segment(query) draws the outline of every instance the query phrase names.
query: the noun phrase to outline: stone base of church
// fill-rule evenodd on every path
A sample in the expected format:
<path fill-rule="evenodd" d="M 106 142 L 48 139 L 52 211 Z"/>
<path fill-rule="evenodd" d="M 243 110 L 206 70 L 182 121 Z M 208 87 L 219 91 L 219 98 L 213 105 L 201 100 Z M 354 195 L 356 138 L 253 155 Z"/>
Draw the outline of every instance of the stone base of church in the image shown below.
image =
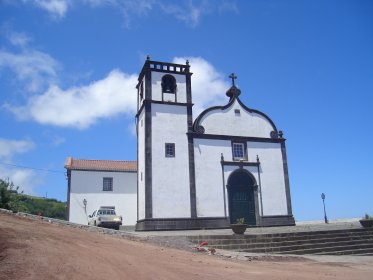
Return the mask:
<path fill-rule="evenodd" d="M 261 218 L 261 222 L 260 226 L 264 227 L 273 226 L 293 226 L 295 225 L 295 221 L 293 216 L 291 215 L 275 215 L 271 216 L 262 216 Z"/>
<path fill-rule="evenodd" d="M 210 229 L 219 229 L 230 228 L 229 218 L 219 217 L 208 217 L 206 218 L 186 218 L 164 219 L 147 219 L 139 220 L 136 225 L 136 231 L 151 231 L 174 230 L 187 230 Z M 264 216 L 260 218 L 260 222 L 257 226 L 261 227 L 280 226 L 295 226 L 295 221 L 293 215 L 274 215 L 272 216 Z"/>
<path fill-rule="evenodd" d="M 155 231 L 160 230 L 158 231 L 165 230 L 185 230 L 208 229 L 214 229 L 229 228 L 229 222 L 228 218 L 220 217 L 210 217 L 206 218 L 186 218 L 164 219 L 149 219 L 139 220 L 136 225 L 136 231 Z"/>

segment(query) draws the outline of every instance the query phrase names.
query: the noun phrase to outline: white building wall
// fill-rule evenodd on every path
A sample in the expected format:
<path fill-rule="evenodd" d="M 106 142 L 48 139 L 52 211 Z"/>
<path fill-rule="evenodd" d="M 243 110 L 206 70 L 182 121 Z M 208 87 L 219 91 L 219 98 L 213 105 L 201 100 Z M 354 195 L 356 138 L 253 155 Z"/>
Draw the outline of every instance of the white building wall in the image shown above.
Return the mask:
<path fill-rule="evenodd" d="M 136 204 L 136 197 L 137 193 L 136 188 L 136 172 L 111 172 L 89 171 L 81 171 L 71 170 L 71 177 L 70 202 L 70 207 L 69 211 L 70 215 L 69 221 L 81 224 L 87 224 L 89 215 L 95 210 L 102 206 L 114 206 L 118 215 L 122 215 L 123 219 L 123 225 L 134 225 L 136 222 L 137 211 Z M 113 177 L 113 191 L 103 191 L 103 177 Z M 87 201 L 86 212 L 85 210 L 83 202 L 85 198 Z"/>
<path fill-rule="evenodd" d="M 237 136 L 254 137 L 258 137 L 269 138 L 272 130 L 273 132 L 273 127 L 267 119 L 261 115 L 256 113 L 249 113 L 236 101 L 228 108 L 224 110 L 217 109 L 209 112 L 203 117 L 200 123 L 204 128 L 206 134 L 231 135 Z M 240 110 L 240 114 L 236 114 L 235 109 Z"/>
<path fill-rule="evenodd" d="M 137 174 L 138 190 L 138 219 L 140 220 L 145 218 L 145 125 L 144 110 L 143 110 L 140 115 L 138 119 L 138 170 Z"/>
<path fill-rule="evenodd" d="M 169 74 L 175 77 L 177 86 L 177 102 L 180 103 L 185 103 L 187 102 L 186 93 L 186 79 L 185 75 L 171 73 L 155 72 L 151 72 L 152 78 L 151 76 L 152 84 L 152 100 L 161 101 L 162 101 L 162 89 L 161 84 L 163 75 Z M 175 102 L 174 95 L 174 94 L 170 95 L 165 95 L 164 97 L 164 101 L 170 101 Z"/>
<path fill-rule="evenodd" d="M 153 218 L 175 218 L 190 217 L 190 196 L 189 173 L 189 165 L 188 144 L 186 132 L 187 132 L 187 108 L 183 106 L 158 104 L 152 104 L 152 186 Z M 165 158 L 165 143 L 175 143 L 175 157 Z"/>
<path fill-rule="evenodd" d="M 197 211 L 198 217 L 220 217 L 224 216 L 224 191 L 226 200 L 226 212 L 229 216 L 227 189 L 223 187 L 222 168 L 220 162 L 222 153 L 225 161 L 232 161 L 231 141 L 227 140 L 203 139 L 194 139 L 194 151 L 195 163 L 196 185 Z M 258 155 L 260 159 L 260 165 L 261 189 L 258 189 L 258 206 L 260 215 L 287 215 L 287 210 L 284 175 L 281 148 L 281 143 L 251 142 L 247 142 L 248 156 L 249 162 L 256 162 L 256 156 Z M 224 173 L 225 185 L 227 184 L 229 177 L 233 171 L 237 170 L 239 166 L 224 166 Z M 243 167 L 252 174 L 259 186 L 258 168 L 254 166 Z M 261 199 L 263 206 L 263 213 L 261 207 Z"/>
<path fill-rule="evenodd" d="M 198 139 L 194 139 L 195 176 L 196 184 L 196 194 L 197 216 L 200 217 L 224 217 L 224 202 L 222 174 L 222 169 L 220 161 L 222 152 L 227 157 L 231 152 L 231 145 L 230 141 L 222 140 Z"/>
<path fill-rule="evenodd" d="M 247 143 L 249 161 L 254 161 L 254 160 L 258 154 L 260 161 L 261 180 L 263 201 L 263 215 L 287 215 L 287 205 L 285 187 L 285 183 L 281 147 L 281 143 L 252 142 Z"/>

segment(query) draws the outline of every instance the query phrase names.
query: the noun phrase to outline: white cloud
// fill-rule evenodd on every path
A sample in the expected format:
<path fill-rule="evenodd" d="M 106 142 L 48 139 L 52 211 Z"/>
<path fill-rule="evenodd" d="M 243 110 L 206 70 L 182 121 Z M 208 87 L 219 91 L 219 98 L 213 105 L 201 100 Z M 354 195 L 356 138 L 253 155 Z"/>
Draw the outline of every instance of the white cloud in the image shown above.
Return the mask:
<path fill-rule="evenodd" d="M 78 2 L 79 1 L 63 0 L 20 0 L 24 3 L 31 4 L 46 11 L 55 19 L 59 19 L 63 18 L 71 7 L 81 3 L 84 5 L 96 8 L 107 6 L 111 7 L 121 12 L 123 16 L 125 26 L 129 29 L 134 18 L 140 18 L 152 12 L 152 14 L 157 14 L 160 12 L 164 14 L 169 15 L 183 22 L 188 26 L 195 27 L 199 24 L 200 20 L 203 15 L 219 12 L 239 12 L 234 0 L 215 0 L 213 1 L 209 0 L 191 1 L 193 0 L 175 1 L 153 0 L 85 0 Z"/>
<path fill-rule="evenodd" d="M 121 113 L 135 114 L 137 98 L 135 88 L 137 80 L 137 75 L 129 75 L 117 70 L 112 70 L 104 79 L 93 82 L 86 86 L 74 87 L 64 90 L 55 85 L 51 86 L 46 92 L 41 95 L 33 96 L 25 107 L 13 107 L 7 104 L 7 108 L 17 115 L 21 119 L 26 119 L 31 118 L 40 123 L 66 127 L 86 128 L 95 123 L 98 119 L 111 117 Z"/>
<path fill-rule="evenodd" d="M 53 17 L 57 19 L 63 18 L 67 12 L 68 10 L 69 5 L 69 1 L 67 0 L 33 0 L 32 3 L 38 7 L 45 10 Z M 24 2 L 31 2 L 28 0 L 24 0 Z"/>
<path fill-rule="evenodd" d="M 229 101 L 225 93 L 230 86 L 227 79 L 218 70 L 214 68 L 214 66 L 204 59 L 200 57 L 177 57 L 173 59 L 173 63 L 184 64 L 186 60 L 189 60 L 191 66 L 190 71 L 193 73 L 192 78 L 192 96 L 194 105 L 193 108 L 193 115 L 195 119 L 202 110 L 212 106 L 219 105 L 224 105 Z"/>
<path fill-rule="evenodd" d="M 15 154 L 19 154 L 24 153 L 34 148 L 34 144 L 32 141 L 26 140 L 10 140 L 2 138 L 0 138 L 0 159 L 11 159 Z"/>
<path fill-rule="evenodd" d="M 15 32 L 13 31 L 8 33 L 8 39 L 12 45 L 22 47 L 26 46 L 31 39 L 27 34 L 20 32 Z"/>
<path fill-rule="evenodd" d="M 12 166 L 12 160 L 15 155 L 25 153 L 29 151 L 34 148 L 34 143 L 29 140 L 12 140 L 0 138 L 0 179 L 8 179 L 13 182 L 16 186 L 20 186 L 20 191 L 30 194 L 34 194 L 34 188 L 37 182 L 36 175 L 34 171 L 17 168 L 16 166 Z"/>
<path fill-rule="evenodd" d="M 16 115 L 19 119 L 24 120 L 32 119 L 39 123 L 64 127 L 72 127 L 82 129 L 90 127 L 100 119 L 110 118 L 120 114 L 125 114 L 129 116 L 134 116 L 136 112 L 136 108 L 137 96 L 135 87 L 137 83 L 137 74 L 128 74 L 124 73 L 119 70 L 112 70 L 107 76 L 100 80 L 95 81 L 88 85 L 79 86 L 66 89 L 62 89 L 56 85 L 50 86 L 49 89 L 40 95 L 36 95 L 30 98 L 25 106 L 17 107 L 8 104 L 4 106 Z M 184 58 L 178 57 L 173 60 L 176 63 L 184 64 L 187 58 L 190 62 L 191 70 L 194 74 L 192 77 L 192 91 L 194 107 L 193 112 L 195 117 L 204 109 L 213 105 L 219 105 L 226 104 L 228 100 L 225 93 L 229 86 L 226 78 L 220 73 L 208 62 L 202 58 L 198 57 L 194 57 Z"/>
<path fill-rule="evenodd" d="M 21 81 L 26 83 L 26 89 L 32 92 L 36 92 L 42 89 L 42 87 L 56 80 L 57 72 L 59 66 L 58 62 L 49 55 L 45 53 L 39 51 L 33 50 L 25 50 L 19 53 L 14 53 L 2 50 L 0 50 L 0 70 L 3 68 L 8 68 L 15 73 L 17 79 Z"/>
<path fill-rule="evenodd" d="M 36 195 L 35 188 L 38 183 L 40 183 L 40 178 L 38 178 L 36 173 L 34 171 L 25 169 L 13 168 L 9 168 L 2 166 L 0 166 L 0 178 L 4 180 L 5 180 L 9 179 L 12 183 L 13 182 L 15 186 L 19 186 L 19 192 L 23 191 L 25 193 L 31 195 Z"/>
<path fill-rule="evenodd" d="M 193 5 L 193 1 L 189 1 L 184 5 L 180 5 L 180 2 L 176 2 L 177 4 L 171 3 L 173 4 L 168 4 L 160 2 L 158 3 L 161 9 L 164 13 L 169 14 L 175 17 L 175 18 L 184 22 L 189 26 L 194 27 L 196 27 L 199 23 L 202 14 L 206 14 L 213 10 L 208 8 L 207 1 L 203 1 L 201 5 L 199 6 Z"/>

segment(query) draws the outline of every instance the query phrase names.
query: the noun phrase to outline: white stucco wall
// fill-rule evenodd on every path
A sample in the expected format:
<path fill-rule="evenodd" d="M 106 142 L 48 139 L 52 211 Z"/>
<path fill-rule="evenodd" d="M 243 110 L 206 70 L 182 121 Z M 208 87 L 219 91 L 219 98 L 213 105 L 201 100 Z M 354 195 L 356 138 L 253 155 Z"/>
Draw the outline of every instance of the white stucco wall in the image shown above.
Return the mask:
<path fill-rule="evenodd" d="M 224 110 L 217 109 L 209 112 L 203 117 L 200 123 L 205 129 L 206 134 L 230 135 L 239 136 L 254 137 L 258 137 L 269 138 L 272 130 L 273 132 L 273 127 L 267 119 L 261 115 L 256 113 L 249 113 L 236 101 L 228 108 Z M 240 113 L 239 115 L 235 113 L 235 109 L 239 109 Z"/>
<path fill-rule="evenodd" d="M 187 111 L 186 107 L 182 106 L 158 104 L 152 104 L 152 179 L 153 213 L 153 218 L 175 218 L 190 217 L 190 199 L 189 176 L 189 168 L 188 145 L 186 131 L 187 133 Z M 165 143 L 175 143 L 175 157 L 165 158 Z"/>
<path fill-rule="evenodd" d="M 152 84 L 152 100 L 161 101 L 162 101 L 162 86 L 161 88 L 162 77 L 168 73 L 158 72 L 153 72 L 152 70 L 151 74 Z M 171 75 L 175 77 L 177 86 L 177 102 L 180 103 L 185 103 L 187 102 L 186 93 L 186 79 L 185 75 L 176 74 L 172 73 L 169 73 Z M 170 101 L 175 102 L 174 97 L 174 95 L 165 96 L 167 95 L 164 96 L 164 101 Z"/>
<path fill-rule="evenodd" d="M 137 177 L 136 172 L 112 172 L 90 171 L 81 171 L 71 170 L 70 206 L 69 210 L 70 216 L 69 221 L 82 224 L 87 224 L 88 219 L 88 215 L 101 206 L 115 206 L 116 212 L 123 217 L 123 225 L 135 225 L 136 221 L 137 211 L 136 203 L 137 199 L 136 180 Z M 103 191 L 103 177 L 113 177 L 113 191 Z M 86 211 L 85 211 L 83 203 L 84 198 L 87 202 Z"/>
<path fill-rule="evenodd" d="M 196 184 L 196 193 L 197 215 L 199 217 L 224 217 L 224 198 L 223 194 L 222 171 L 220 160 L 221 158 L 221 153 L 228 155 L 231 151 L 231 145 L 230 141 L 222 140 L 194 139 L 195 176 Z"/>
<path fill-rule="evenodd" d="M 227 189 L 223 187 L 222 168 L 220 162 L 221 158 L 221 154 L 223 154 L 225 161 L 232 161 L 231 141 L 227 140 L 203 139 L 194 139 L 194 149 L 195 165 L 196 183 L 197 213 L 198 217 L 211 217 L 224 216 L 224 191 L 226 199 L 226 212 L 229 216 L 227 194 Z M 287 215 L 287 210 L 284 175 L 281 148 L 281 144 L 277 143 L 255 142 L 247 142 L 248 156 L 249 162 L 256 162 L 256 156 L 258 155 L 260 159 L 260 170 L 263 211 L 263 215 Z M 236 166 L 224 166 L 225 185 L 227 184 L 230 174 L 239 167 Z M 258 185 L 259 183 L 258 170 L 256 166 L 243 167 L 250 172 L 255 178 Z M 260 189 L 258 189 L 258 201 L 259 213 L 262 213 L 260 201 Z"/>
<path fill-rule="evenodd" d="M 263 200 L 263 215 L 287 215 L 287 208 L 284 173 L 281 149 L 281 143 L 250 142 L 249 142 L 247 143 L 248 153 L 248 157 L 253 161 L 258 154 L 260 160 L 261 180 Z"/>

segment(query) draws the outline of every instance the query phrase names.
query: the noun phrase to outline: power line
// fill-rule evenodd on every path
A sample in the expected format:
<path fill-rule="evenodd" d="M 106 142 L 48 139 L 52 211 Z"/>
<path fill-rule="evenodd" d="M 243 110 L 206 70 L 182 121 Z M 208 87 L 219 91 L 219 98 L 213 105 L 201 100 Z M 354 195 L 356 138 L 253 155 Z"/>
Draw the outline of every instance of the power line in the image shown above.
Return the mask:
<path fill-rule="evenodd" d="M 36 170 L 39 171 L 55 173 L 66 173 L 63 171 L 54 170 L 48 169 L 44 169 L 31 167 L 19 165 L 13 164 L 2 162 L 0 162 L 0 164 L 9 166 L 14 167 L 26 169 Z"/>

